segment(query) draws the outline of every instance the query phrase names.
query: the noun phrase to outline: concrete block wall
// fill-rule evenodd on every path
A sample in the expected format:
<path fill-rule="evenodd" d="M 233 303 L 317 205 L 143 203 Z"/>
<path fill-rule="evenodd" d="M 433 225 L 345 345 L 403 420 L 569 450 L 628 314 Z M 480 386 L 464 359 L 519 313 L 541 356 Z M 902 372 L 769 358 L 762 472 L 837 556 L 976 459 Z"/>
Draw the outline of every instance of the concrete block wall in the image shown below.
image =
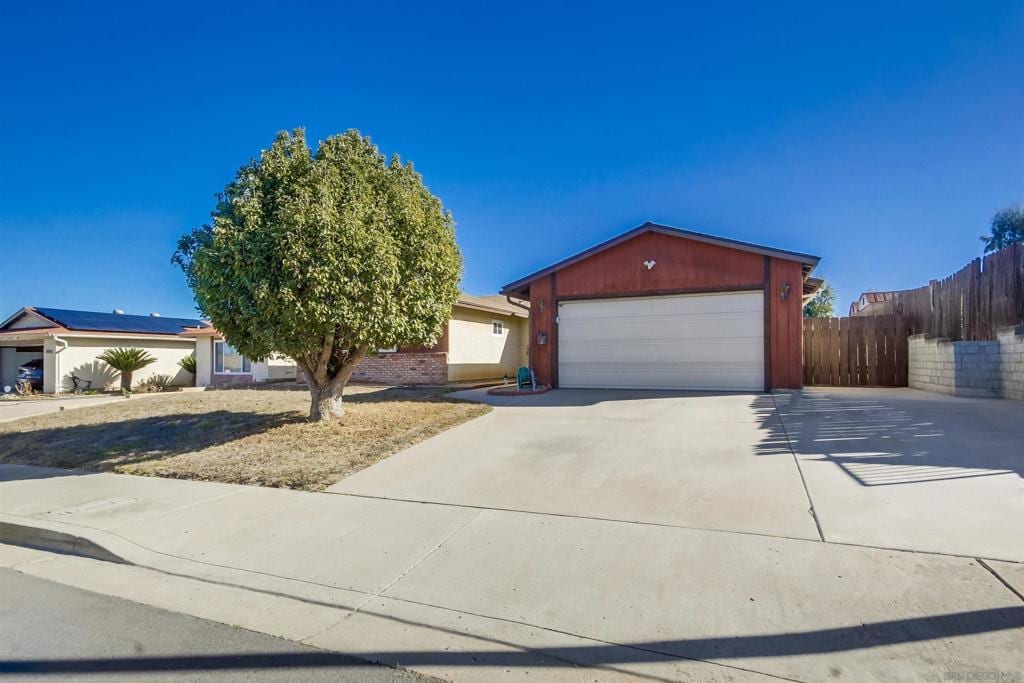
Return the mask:
<path fill-rule="evenodd" d="M 1002 396 L 1009 399 L 1024 400 L 1024 327 L 1018 328 L 1007 328 L 1001 331 L 998 337 L 1001 347 L 1001 368 Z"/>
<path fill-rule="evenodd" d="M 1008 328 L 1001 331 L 996 341 L 967 342 L 954 342 L 939 338 L 929 338 L 924 335 L 911 336 L 909 340 L 908 381 L 910 388 L 968 397 L 1005 398 L 1024 400 L 1024 328 Z"/>

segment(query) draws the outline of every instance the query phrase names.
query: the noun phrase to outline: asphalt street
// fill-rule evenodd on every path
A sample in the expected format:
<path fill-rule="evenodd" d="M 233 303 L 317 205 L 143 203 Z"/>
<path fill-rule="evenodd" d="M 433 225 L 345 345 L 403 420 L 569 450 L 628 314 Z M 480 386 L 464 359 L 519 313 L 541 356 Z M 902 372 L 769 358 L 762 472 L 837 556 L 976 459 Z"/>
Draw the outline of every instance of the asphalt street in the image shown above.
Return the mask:
<path fill-rule="evenodd" d="M 321 681 L 422 682 L 432 680 L 419 675 L 372 665 L 351 657 L 297 644 L 286 640 L 77 589 L 0 568 L 0 677 L 21 681 L 73 679 L 77 681 L 122 680 L 165 681 Z"/>

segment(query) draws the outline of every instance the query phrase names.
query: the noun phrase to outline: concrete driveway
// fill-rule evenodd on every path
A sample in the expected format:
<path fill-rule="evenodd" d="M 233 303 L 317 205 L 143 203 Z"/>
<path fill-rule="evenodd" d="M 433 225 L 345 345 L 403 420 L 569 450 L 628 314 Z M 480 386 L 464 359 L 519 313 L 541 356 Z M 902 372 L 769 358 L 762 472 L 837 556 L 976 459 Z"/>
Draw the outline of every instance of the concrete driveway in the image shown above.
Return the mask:
<path fill-rule="evenodd" d="M 496 405 L 494 412 L 426 441 L 336 484 L 329 491 L 366 496 L 651 524 L 1024 561 L 1024 484 L 1024 405 L 1016 402 L 946 397 L 913 390 L 855 389 L 807 390 L 773 395 L 581 390 L 561 390 L 534 397 L 494 398 L 479 390 L 459 394 Z"/>
<path fill-rule="evenodd" d="M 46 398 L 35 400 L 11 399 L 0 399 L 0 422 L 4 422 L 71 409 L 87 407 L 125 400 L 121 395 L 105 395 L 92 397 L 77 396 L 70 398 Z"/>
<path fill-rule="evenodd" d="M 789 444 L 797 456 L 826 541 L 925 551 L 1024 562 L 1024 403 L 1004 400 L 958 398 L 907 389 L 813 389 L 775 397 Z"/>
<path fill-rule="evenodd" d="M 771 395 L 723 394 L 609 390 L 561 390 L 528 398 L 494 398 L 478 390 L 455 394 L 495 404 L 494 412 L 419 444 L 331 487 L 329 491 L 389 498 L 695 528 L 742 532 L 820 540 L 794 457 L 779 439 L 782 429 Z"/>

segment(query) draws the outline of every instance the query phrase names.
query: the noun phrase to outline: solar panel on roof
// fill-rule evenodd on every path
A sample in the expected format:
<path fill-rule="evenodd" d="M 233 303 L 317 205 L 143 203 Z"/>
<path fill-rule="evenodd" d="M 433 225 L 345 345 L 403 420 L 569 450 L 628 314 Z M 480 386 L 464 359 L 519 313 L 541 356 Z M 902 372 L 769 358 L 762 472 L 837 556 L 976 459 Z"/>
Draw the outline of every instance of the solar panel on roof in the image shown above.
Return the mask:
<path fill-rule="evenodd" d="M 147 316 L 81 311 L 47 308 L 34 308 L 38 313 L 71 330 L 86 331 L 155 334 L 179 334 L 187 327 L 203 327 L 207 326 L 201 320 L 195 319 Z"/>

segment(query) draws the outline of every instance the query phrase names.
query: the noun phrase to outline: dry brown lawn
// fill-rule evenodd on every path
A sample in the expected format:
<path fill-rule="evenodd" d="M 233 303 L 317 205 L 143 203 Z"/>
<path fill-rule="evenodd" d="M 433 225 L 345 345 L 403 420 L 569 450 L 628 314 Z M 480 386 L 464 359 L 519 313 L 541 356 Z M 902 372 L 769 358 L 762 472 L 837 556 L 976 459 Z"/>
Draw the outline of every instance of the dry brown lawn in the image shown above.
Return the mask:
<path fill-rule="evenodd" d="M 345 395 L 346 416 L 328 424 L 308 424 L 309 393 L 304 390 L 291 388 L 195 392 L 136 398 L 97 407 L 81 408 L 0 424 L 0 463 L 15 463 L 310 490 L 321 490 L 341 479 L 407 447 L 491 410 L 485 405 L 451 399 L 432 389 L 383 389 L 350 386 Z"/>

